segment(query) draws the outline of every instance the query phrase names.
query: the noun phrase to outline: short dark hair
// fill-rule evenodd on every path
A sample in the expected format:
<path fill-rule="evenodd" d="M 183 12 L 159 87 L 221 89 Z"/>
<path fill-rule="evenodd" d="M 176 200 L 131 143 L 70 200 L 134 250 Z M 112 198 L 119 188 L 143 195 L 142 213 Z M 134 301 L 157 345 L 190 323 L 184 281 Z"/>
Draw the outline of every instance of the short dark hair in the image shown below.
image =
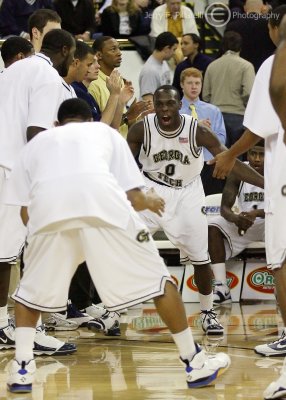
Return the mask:
<path fill-rule="evenodd" d="M 30 35 L 31 38 L 32 36 L 32 28 L 36 28 L 42 33 L 44 28 L 48 22 L 55 22 L 60 23 L 62 22 L 61 18 L 56 11 L 49 9 L 39 9 L 32 13 L 28 20 L 28 31 Z"/>
<path fill-rule="evenodd" d="M 277 7 L 270 13 L 270 14 L 268 22 L 269 23 L 271 27 L 279 27 L 281 22 L 283 18 L 286 13 L 286 5 L 281 5 Z"/>
<path fill-rule="evenodd" d="M 66 100 L 60 105 L 57 115 L 57 118 L 60 124 L 64 122 L 64 120 L 71 118 L 80 118 L 84 121 L 86 121 L 92 119 L 92 113 L 91 109 L 89 105 L 85 100 L 78 98 L 74 98 Z"/>
<path fill-rule="evenodd" d="M 164 50 L 162 49 L 167 46 L 171 47 L 176 44 L 178 44 L 178 40 L 175 35 L 174 35 L 170 32 L 164 32 L 160 34 L 159 34 L 156 39 L 155 41 L 155 45 L 154 49 L 158 51 Z"/>
<path fill-rule="evenodd" d="M 77 40 L 76 43 L 76 49 L 74 54 L 74 58 L 77 59 L 79 59 L 81 61 L 86 58 L 87 55 L 89 54 L 93 54 L 95 53 L 92 47 L 91 47 L 86 43 L 82 42 L 84 41 Z"/>
<path fill-rule="evenodd" d="M 238 52 L 241 50 L 242 44 L 242 38 L 240 34 L 236 32 L 232 31 L 227 31 L 222 39 L 222 44 L 221 42 L 222 48 L 222 52 L 224 53 L 229 50 L 236 52 Z"/>
<path fill-rule="evenodd" d="M 200 52 L 202 49 L 203 44 L 202 40 L 197 34 L 193 33 L 185 33 L 187 34 L 183 34 L 182 37 L 188 36 L 192 38 L 193 43 L 198 44 L 198 51 Z"/>
<path fill-rule="evenodd" d="M 33 51 L 33 45 L 27 40 L 21 37 L 15 36 L 7 39 L 4 42 L 1 49 L 1 55 L 5 66 L 19 53 L 23 53 L 25 56 Z"/>
<path fill-rule="evenodd" d="M 75 44 L 75 40 L 71 33 L 68 32 L 62 29 L 54 29 L 48 32 L 47 32 L 43 39 L 42 47 L 41 50 L 46 50 L 51 52 L 56 53 L 60 52 L 64 46 L 68 47 L 69 49 L 73 47 Z"/>
<path fill-rule="evenodd" d="M 180 101 L 181 101 L 181 97 L 179 92 L 177 88 L 171 85 L 163 85 L 159 87 L 155 90 L 155 91 L 153 95 L 154 99 L 156 97 L 159 92 L 164 91 L 168 92 L 172 91 L 176 93 L 177 100 Z"/>
<path fill-rule="evenodd" d="M 114 39 L 113 37 L 109 36 L 101 36 L 94 40 L 92 47 L 94 51 L 94 52 L 101 51 L 102 51 L 103 47 L 104 47 L 104 43 L 109 40 Z"/>

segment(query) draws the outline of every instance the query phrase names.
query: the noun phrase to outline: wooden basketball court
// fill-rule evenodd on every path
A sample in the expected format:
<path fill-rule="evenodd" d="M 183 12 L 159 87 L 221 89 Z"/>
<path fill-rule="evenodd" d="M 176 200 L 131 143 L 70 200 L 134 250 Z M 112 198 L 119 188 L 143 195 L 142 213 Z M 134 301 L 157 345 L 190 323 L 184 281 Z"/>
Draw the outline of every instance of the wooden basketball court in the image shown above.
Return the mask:
<path fill-rule="evenodd" d="M 269 383 L 278 378 L 283 362 L 283 357 L 267 358 L 255 354 L 253 350 L 255 345 L 268 342 L 277 338 L 278 330 L 283 327 L 274 302 L 261 302 L 257 304 L 234 304 L 218 308 L 220 319 L 225 328 L 225 336 L 219 340 L 206 337 L 201 330 L 199 316 L 199 304 L 186 304 L 187 315 L 196 340 L 210 353 L 222 351 L 228 353 L 232 361 L 230 369 L 215 381 L 214 385 L 204 388 L 191 390 L 187 388 L 184 370 L 178 359 L 177 351 L 169 333 L 160 319 L 152 303 L 145 304 L 141 307 L 128 310 L 128 314 L 122 316 L 121 337 L 115 338 L 93 333 L 85 328 L 70 332 L 57 333 L 57 337 L 76 343 L 79 349 L 74 355 L 57 357 L 37 357 L 37 381 L 34 385 L 32 394 L 9 394 L 6 390 L 6 364 L 13 356 L 13 351 L 0 351 L 0 399 L 35 400 L 107 400 L 111 399 L 122 400 L 234 400 L 263 399 L 262 393 Z"/>

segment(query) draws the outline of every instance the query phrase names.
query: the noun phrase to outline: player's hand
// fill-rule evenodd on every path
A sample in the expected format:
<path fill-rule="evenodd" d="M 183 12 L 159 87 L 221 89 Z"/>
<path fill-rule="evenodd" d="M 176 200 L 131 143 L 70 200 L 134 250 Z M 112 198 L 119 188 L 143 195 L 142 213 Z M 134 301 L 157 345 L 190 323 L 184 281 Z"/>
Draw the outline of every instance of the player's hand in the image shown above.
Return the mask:
<path fill-rule="evenodd" d="M 107 77 L 106 81 L 106 85 L 111 95 L 120 95 L 121 91 L 121 76 L 118 70 L 114 69 L 111 73 L 109 77 Z"/>
<path fill-rule="evenodd" d="M 237 216 L 237 220 L 235 221 L 235 225 L 238 227 L 239 231 L 243 231 L 246 232 L 253 224 L 255 220 L 255 216 L 253 213 L 249 212 L 242 212 Z"/>
<path fill-rule="evenodd" d="M 236 159 L 231 156 L 228 150 L 227 150 L 218 154 L 211 160 L 206 163 L 209 165 L 214 165 L 215 163 L 215 167 L 212 175 L 214 178 L 223 179 L 229 174 L 234 166 Z"/>
<path fill-rule="evenodd" d="M 146 192 L 146 196 L 147 204 L 148 209 L 160 216 L 161 216 L 165 209 L 165 202 L 156 192 L 152 187 L 151 189 L 150 189 Z"/>

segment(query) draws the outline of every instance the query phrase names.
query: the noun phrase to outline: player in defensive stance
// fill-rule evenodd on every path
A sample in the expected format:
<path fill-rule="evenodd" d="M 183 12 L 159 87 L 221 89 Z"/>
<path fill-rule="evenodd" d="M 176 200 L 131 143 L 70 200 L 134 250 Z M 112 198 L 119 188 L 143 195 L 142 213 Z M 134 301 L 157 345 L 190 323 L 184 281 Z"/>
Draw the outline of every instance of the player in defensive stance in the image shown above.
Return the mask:
<path fill-rule="evenodd" d="M 257 241 L 265 241 L 264 200 L 264 190 L 258 187 L 239 180 L 235 176 L 230 175 L 227 180 L 223 191 L 221 205 L 221 215 L 217 216 L 209 216 L 208 220 L 209 234 L 209 251 L 215 280 L 214 297 L 214 306 L 231 302 L 231 296 L 226 277 L 226 260 L 237 255 L 246 248 L 248 244 Z M 248 152 L 247 156 L 249 165 L 262 175 L 264 172 L 264 141 L 262 140 Z M 235 213 L 232 209 L 236 201 L 240 212 L 240 214 Z"/>
<path fill-rule="evenodd" d="M 212 273 L 208 251 L 208 232 L 207 217 L 202 213 L 202 209 L 205 205 L 205 197 L 200 175 L 203 165 L 202 147 L 206 147 L 214 156 L 226 149 L 220 142 L 215 134 L 206 126 L 198 123 L 196 119 L 188 115 L 180 114 L 181 103 L 179 92 L 173 86 L 165 85 L 158 88 L 154 94 L 154 104 L 155 114 L 150 114 L 141 121 L 133 125 L 129 131 L 127 140 L 134 156 L 138 155 L 147 188 L 154 188 L 165 201 L 166 205 L 164 216 L 158 216 L 146 210 L 140 214 L 153 234 L 158 230 L 163 230 L 171 242 L 180 250 L 182 264 L 190 262 L 194 265 L 194 275 L 200 298 L 202 328 L 208 334 L 223 334 L 223 327 L 219 322 L 213 308 Z M 263 186 L 263 178 L 244 164 L 237 162 L 235 169 L 236 176 L 258 186 Z"/>
<path fill-rule="evenodd" d="M 6 203 L 21 205 L 23 222 L 27 223 L 29 233 L 24 261 L 25 265 L 23 277 L 13 296 L 16 303 L 15 311 L 16 321 L 16 354 L 9 367 L 8 388 L 11 392 L 31 392 L 36 366 L 33 356 L 33 344 L 36 324 L 40 311 L 63 311 L 66 307 L 69 285 L 76 268 L 85 259 L 92 278 L 101 298 L 109 310 L 118 310 L 152 298 L 162 319 L 170 329 L 186 371 L 188 386 L 192 388 L 207 385 L 228 368 L 231 362 L 227 354 L 222 353 L 209 357 L 194 343 L 191 330 L 188 325 L 182 300 L 163 261 L 160 257 L 148 230 L 135 210 L 148 209 L 160 216 L 164 210 L 164 201 L 152 190 L 144 194 L 140 188 L 144 186 L 144 182 L 126 142 L 116 131 L 104 124 L 93 122 L 73 123 L 77 121 L 91 121 L 90 107 L 80 99 L 70 99 L 63 103 L 59 110 L 58 120 L 68 119 L 70 123 L 39 134 L 23 148 L 13 169 L 6 194 Z M 56 285 L 54 278 L 57 274 Z"/>

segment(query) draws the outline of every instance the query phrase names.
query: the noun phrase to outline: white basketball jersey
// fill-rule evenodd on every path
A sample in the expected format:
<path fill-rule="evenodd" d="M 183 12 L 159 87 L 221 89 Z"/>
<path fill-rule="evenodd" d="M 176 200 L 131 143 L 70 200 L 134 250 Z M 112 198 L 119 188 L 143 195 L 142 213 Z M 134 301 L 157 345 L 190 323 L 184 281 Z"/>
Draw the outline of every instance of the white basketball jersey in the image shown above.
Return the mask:
<path fill-rule="evenodd" d="M 240 210 L 240 211 L 244 211 L 246 212 L 250 211 L 254 209 L 264 209 L 264 189 L 245 182 L 241 182 L 238 194 L 238 206 Z"/>
<path fill-rule="evenodd" d="M 143 174 L 151 180 L 163 185 L 171 187 L 180 188 L 184 187 L 194 180 L 201 172 L 203 165 L 202 147 L 197 147 L 196 140 L 197 120 L 190 116 L 183 114 L 180 117 L 182 122 L 177 130 L 173 132 L 167 132 L 162 130 L 159 126 L 157 115 L 153 113 L 146 116 L 143 121 L 144 125 L 144 139 L 139 156 L 139 160 L 142 165 Z"/>

